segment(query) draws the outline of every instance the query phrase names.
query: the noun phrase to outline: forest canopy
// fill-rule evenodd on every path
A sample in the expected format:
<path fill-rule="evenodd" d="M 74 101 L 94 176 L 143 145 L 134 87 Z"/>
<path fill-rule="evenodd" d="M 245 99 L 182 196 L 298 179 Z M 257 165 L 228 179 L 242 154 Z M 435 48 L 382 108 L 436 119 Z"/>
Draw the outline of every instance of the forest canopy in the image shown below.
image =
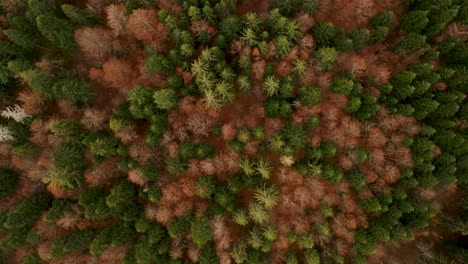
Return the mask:
<path fill-rule="evenodd" d="M 468 263 L 468 211 L 468 0 L 154 0 L 0 0 L 0 263 L 38 264 L 43 263 L 203 264 L 320 263 Z"/>

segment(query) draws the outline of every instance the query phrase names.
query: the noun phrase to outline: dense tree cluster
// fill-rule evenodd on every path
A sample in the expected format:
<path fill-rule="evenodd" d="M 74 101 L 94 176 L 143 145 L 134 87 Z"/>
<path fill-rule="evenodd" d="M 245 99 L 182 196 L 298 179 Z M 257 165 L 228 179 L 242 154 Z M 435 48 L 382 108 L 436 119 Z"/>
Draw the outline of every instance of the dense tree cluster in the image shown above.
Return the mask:
<path fill-rule="evenodd" d="M 381 243 L 404 241 L 418 249 L 408 261 L 416 263 L 461 263 L 468 258 L 461 241 L 467 241 L 467 205 L 466 196 L 468 180 L 468 48 L 466 30 L 468 23 L 468 0 L 353 1 L 283 0 L 261 1 L 225 0 L 160 0 L 82 1 L 0 0 L 0 95 L 1 99 L 0 120 L 0 263 L 126 263 L 130 264 L 233 263 L 381 263 L 402 257 L 385 253 Z M 423 247 L 420 232 L 449 234 L 446 241 Z M 339 10 L 345 2 L 350 10 Z"/>

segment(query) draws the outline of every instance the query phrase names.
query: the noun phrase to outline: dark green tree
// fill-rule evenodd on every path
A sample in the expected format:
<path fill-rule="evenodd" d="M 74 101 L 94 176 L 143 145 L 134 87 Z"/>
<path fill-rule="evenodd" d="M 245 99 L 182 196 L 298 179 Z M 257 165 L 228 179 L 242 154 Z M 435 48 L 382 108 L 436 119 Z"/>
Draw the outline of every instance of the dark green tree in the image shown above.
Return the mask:
<path fill-rule="evenodd" d="M 62 218 L 65 214 L 72 213 L 73 211 L 73 207 L 72 209 L 73 202 L 69 200 L 61 199 L 54 199 L 51 206 L 47 212 L 43 217 L 43 220 L 49 222 L 55 222 Z"/>
<path fill-rule="evenodd" d="M 296 254 L 295 255 L 294 251 L 289 251 L 287 255 L 285 261 L 286 264 L 299 264 Z"/>
<path fill-rule="evenodd" d="M 93 16 L 86 10 L 88 9 L 82 9 L 73 5 L 67 4 L 63 4 L 62 3 L 61 8 L 64 14 L 74 23 L 78 25 L 85 25 L 92 24 L 93 22 Z"/>
<path fill-rule="evenodd" d="M 331 142 L 322 141 L 320 144 L 320 150 L 323 155 L 323 157 L 330 158 L 335 157 L 337 152 L 337 148 L 336 145 Z"/>
<path fill-rule="evenodd" d="M 103 219 L 111 215 L 111 210 L 107 204 L 106 199 L 107 193 L 100 189 L 94 188 L 96 189 L 90 189 L 84 192 L 80 197 L 78 202 L 80 206 L 84 207 L 84 215 L 87 219 L 92 220 L 98 220 Z"/>
<path fill-rule="evenodd" d="M 158 53 L 147 58 L 146 65 L 151 72 L 156 73 L 160 72 L 161 71 L 167 72 L 167 73 L 175 71 L 175 67 L 170 60 L 160 53 Z"/>
<path fill-rule="evenodd" d="M 337 35 L 337 31 L 334 26 L 331 22 L 319 22 L 313 27 L 311 31 L 315 41 L 316 41 L 317 45 L 322 46 L 329 46 L 334 44 L 335 38 Z"/>
<path fill-rule="evenodd" d="M 306 264 L 319 264 L 321 263 L 320 259 L 320 255 L 318 251 L 315 249 L 306 249 L 304 253 L 304 260 Z"/>
<path fill-rule="evenodd" d="M 359 110 L 360 106 L 361 106 L 362 102 L 360 97 L 351 96 L 349 99 L 345 109 L 347 113 L 353 113 Z"/>
<path fill-rule="evenodd" d="M 434 37 L 447 27 L 447 25 L 455 19 L 459 13 L 459 10 L 458 5 L 456 8 L 452 8 L 444 10 L 437 10 L 439 11 L 433 13 L 430 18 L 430 22 L 424 30 L 424 34 L 429 38 L 433 38 Z"/>
<path fill-rule="evenodd" d="M 206 247 L 202 249 L 202 252 L 200 256 L 199 263 L 202 264 L 212 264 L 219 263 L 219 259 L 214 248 L 210 247 Z"/>
<path fill-rule="evenodd" d="M 179 147 L 179 153 L 182 160 L 187 161 L 190 159 L 195 158 L 196 154 L 195 154 L 197 146 L 194 143 L 190 141 L 184 141 L 186 142 L 182 142 Z"/>
<path fill-rule="evenodd" d="M 205 244 L 209 241 L 213 240 L 213 236 L 211 230 L 209 220 L 207 217 L 200 217 L 202 218 L 197 218 L 192 221 L 191 226 L 191 230 L 192 238 L 194 242 L 199 248 L 203 248 Z"/>
<path fill-rule="evenodd" d="M 389 33 L 389 29 L 390 28 L 381 26 L 376 28 L 375 29 L 375 30 L 371 32 L 370 41 L 371 39 L 372 43 L 380 43 L 384 42 L 386 38 Z"/>
<path fill-rule="evenodd" d="M 201 176 L 197 182 L 195 188 L 195 190 L 196 194 L 202 198 L 210 198 L 213 193 L 214 195 L 214 193 L 216 189 L 216 181 L 212 178 L 208 176 Z"/>
<path fill-rule="evenodd" d="M 41 235 L 38 230 L 39 229 L 33 228 L 29 230 L 26 239 L 26 241 L 28 244 L 37 246 L 39 244 L 43 241 L 43 239 Z"/>
<path fill-rule="evenodd" d="M 42 259 L 41 259 L 37 253 L 32 253 L 24 259 L 22 264 L 42 264 L 44 263 Z"/>
<path fill-rule="evenodd" d="M 19 180 L 19 176 L 17 172 L 11 169 L 3 167 L 1 167 L 0 170 L 0 182 L 2 183 L 0 186 L 0 200 L 1 200 L 11 195 L 15 192 Z"/>
<path fill-rule="evenodd" d="M 229 190 L 226 186 L 220 186 L 222 187 L 218 187 L 216 191 L 215 190 L 214 200 L 217 204 L 224 208 L 225 210 L 232 211 L 235 209 L 235 204 L 236 194 L 230 191 Z"/>
<path fill-rule="evenodd" d="M 353 49 L 353 40 L 347 37 L 343 38 L 341 38 L 337 40 L 335 46 L 337 51 L 342 52 L 347 52 Z"/>
<path fill-rule="evenodd" d="M 54 168 L 50 170 L 49 170 L 46 177 L 44 177 L 41 181 L 48 184 L 51 183 L 67 189 L 74 189 L 80 187 L 83 181 L 82 173 L 79 171 L 74 171 L 68 168 Z"/>
<path fill-rule="evenodd" d="M 288 55 L 291 50 L 293 46 L 293 45 L 288 37 L 281 35 L 274 39 L 274 42 L 276 49 L 277 54 L 281 56 L 285 56 Z"/>
<path fill-rule="evenodd" d="M 117 155 L 120 143 L 116 138 L 103 134 L 90 134 L 83 139 L 82 143 L 90 149 L 91 153 L 95 155 L 98 158 L 104 158 L 110 156 Z"/>
<path fill-rule="evenodd" d="M 31 32 L 25 32 L 17 29 L 13 29 L 9 29 L 3 30 L 3 32 L 12 42 L 21 47 L 27 50 L 32 50 L 37 46 L 38 42 L 37 37 L 30 33 Z"/>
<path fill-rule="evenodd" d="M 369 24 L 375 29 L 379 27 L 390 27 L 392 23 L 393 18 L 393 14 L 392 11 L 384 11 L 382 12 L 381 12 L 370 19 Z"/>
<path fill-rule="evenodd" d="M 443 103 L 438 105 L 437 109 L 433 112 L 432 111 L 431 117 L 434 119 L 446 119 L 454 117 L 456 115 L 460 108 L 459 104 L 456 102 L 452 102 L 448 103 Z"/>
<path fill-rule="evenodd" d="M 401 19 L 400 23 L 400 27 L 404 30 L 408 32 L 416 33 L 420 33 L 429 23 L 429 19 L 428 17 L 429 11 L 420 10 L 416 10 L 411 12 L 404 15 Z"/>
<path fill-rule="evenodd" d="M 72 171 L 78 171 L 83 169 L 85 165 L 85 161 L 83 157 L 83 151 L 80 145 L 75 144 L 71 143 L 67 143 L 57 147 L 52 156 L 52 162 L 56 168 L 64 169 L 68 169 Z"/>
<path fill-rule="evenodd" d="M 273 0 L 271 5 L 270 7 L 271 9 L 278 8 L 281 12 L 283 14 L 287 16 L 292 16 L 296 13 L 301 10 L 303 3 L 304 5 L 303 1 L 299 0 L 283 0 L 285 1 L 279 0 Z"/>
<path fill-rule="evenodd" d="M 405 50 L 410 54 L 420 49 L 426 49 L 430 47 L 430 46 L 426 41 L 427 37 L 426 36 L 411 32 L 392 47 L 398 52 L 403 52 L 401 51 Z"/>
<path fill-rule="evenodd" d="M 29 226 L 35 223 L 40 216 L 41 212 L 47 209 L 49 205 L 49 201 L 50 197 L 44 193 L 38 193 L 40 194 L 35 194 L 28 197 L 12 207 L 8 212 L 4 221 L 3 224 L 4 227 L 10 229 L 16 229 Z"/>
<path fill-rule="evenodd" d="M 122 223 L 120 224 L 116 224 L 105 228 L 95 237 L 90 245 L 90 253 L 95 256 L 99 256 L 108 248 L 112 246 L 117 246 L 122 245 L 128 243 L 128 241 L 132 239 L 132 231 L 128 224 Z"/>
<path fill-rule="evenodd" d="M 60 99 L 65 99 L 70 101 L 76 105 L 81 107 L 91 105 L 94 100 L 94 96 L 91 89 L 92 85 L 85 81 L 74 79 L 63 79 L 56 82 L 52 88 L 55 98 Z"/>
<path fill-rule="evenodd" d="M 416 74 L 410 71 L 405 70 L 397 73 L 392 76 L 390 81 L 393 86 L 393 90 L 392 91 L 395 97 L 400 100 L 404 99 L 413 94 L 415 87 L 411 85 L 413 80 L 416 76 Z"/>
<path fill-rule="evenodd" d="M 378 200 L 375 198 L 370 198 L 362 200 L 361 199 L 360 206 L 361 208 L 367 212 L 377 212 L 382 210 L 382 207 Z"/>
<path fill-rule="evenodd" d="M 27 2 L 27 7 L 26 17 L 32 22 L 35 22 L 37 17 L 41 15 L 47 14 L 48 15 L 53 15 L 54 10 L 52 6 L 48 3 L 40 0 L 29 0 L 23 2 Z M 26 6 L 22 6 L 25 7 L 26 7 Z"/>
<path fill-rule="evenodd" d="M 141 170 L 141 173 L 143 177 L 150 180 L 154 180 L 158 178 L 160 174 L 160 170 L 161 170 L 159 166 L 155 164 L 145 165 Z"/>
<path fill-rule="evenodd" d="M 47 39 L 53 44 L 61 48 L 68 49 L 72 49 L 76 47 L 76 43 L 74 41 L 74 37 L 73 33 L 74 27 L 67 22 L 66 20 L 58 18 L 52 15 L 42 14 L 36 18 L 37 27 L 43 36 Z"/>
<path fill-rule="evenodd" d="M 299 90 L 300 99 L 302 104 L 306 106 L 311 107 L 320 103 L 322 99 L 322 95 L 321 91 L 317 88 L 312 86 L 308 86 L 306 87 L 301 87 Z"/>
<path fill-rule="evenodd" d="M 140 85 L 136 85 L 135 87 L 128 92 L 128 98 L 129 104 L 128 109 L 132 116 L 137 119 L 142 119 L 148 117 L 156 111 L 154 102 L 153 101 L 153 96 L 154 94 L 151 88 Z"/>
<path fill-rule="evenodd" d="M 70 147 L 72 145 L 77 146 L 76 141 L 81 139 L 83 135 L 84 130 L 82 126 L 78 121 L 74 120 L 59 120 L 57 121 L 53 121 L 49 126 L 51 132 L 52 132 L 56 135 L 64 137 L 66 141 L 70 143 Z"/>
<path fill-rule="evenodd" d="M 185 216 L 172 219 L 167 228 L 168 230 L 168 234 L 173 238 L 181 238 L 187 234 L 191 227 L 191 225 L 190 221 L 192 220 L 192 216 L 191 215 L 187 215 Z"/>
<path fill-rule="evenodd" d="M 427 117 L 430 113 L 434 112 L 438 107 L 440 103 L 428 97 L 422 97 L 413 101 L 414 113 L 414 117 L 418 120 L 422 120 Z"/>
<path fill-rule="evenodd" d="M 289 123 L 284 126 L 284 127 L 279 133 L 280 137 L 286 142 L 287 149 L 285 151 L 291 153 L 285 153 L 287 154 L 291 154 L 295 153 L 301 149 L 306 145 L 306 132 L 299 126 L 295 124 Z"/>
<path fill-rule="evenodd" d="M 348 34 L 349 38 L 353 41 L 353 48 L 357 50 L 359 50 L 365 47 L 365 46 L 370 39 L 370 31 L 366 29 L 359 29 L 357 30 L 352 31 Z"/>
<path fill-rule="evenodd" d="M 240 31 L 242 30 L 243 26 L 242 20 L 240 17 L 236 16 L 230 16 L 221 21 L 221 22 L 219 30 L 222 35 L 226 37 L 227 41 L 230 41 L 236 39 L 240 36 Z"/>
<path fill-rule="evenodd" d="M 122 213 L 128 209 L 134 203 L 135 191 L 136 193 L 135 187 L 131 182 L 124 180 L 114 185 L 111 190 L 109 195 L 106 198 L 106 204 L 111 208 L 117 211 Z"/>
<path fill-rule="evenodd" d="M 167 159 L 166 162 L 166 168 L 168 172 L 172 175 L 177 176 L 185 172 L 186 168 L 186 163 L 181 160 L 177 158 L 173 158 L 175 159 Z"/>
<path fill-rule="evenodd" d="M 331 88 L 334 93 L 349 95 L 353 89 L 355 85 L 353 80 L 345 76 L 340 76 L 332 81 Z"/>
<path fill-rule="evenodd" d="M 316 51 L 315 56 L 319 63 L 321 68 L 326 71 L 329 71 L 333 69 L 333 65 L 334 65 L 337 59 L 338 54 L 335 48 L 331 47 L 322 47 L 324 48 L 320 48 Z"/>
<path fill-rule="evenodd" d="M 23 245 L 26 244 L 26 239 L 29 231 L 29 227 L 24 227 L 22 228 L 14 229 L 9 232 L 2 240 L 0 246 L 1 249 L 8 250 L 14 250 L 14 249 Z"/>
<path fill-rule="evenodd" d="M 156 185 L 151 186 L 150 184 L 149 190 L 147 192 L 148 195 L 147 196 L 150 201 L 155 202 L 159 202 L 162 197 L 162 192 L 159 186 L 155 184 Z"/>
<path fill-rule="evenodd" d="M 53 78 L 47 75 L 39 69 L 30 69 L 19 73 L 19 77 L 28 84 L 32 91 L 40 94 L 50 99 L 54 98 L 54 94 L 52 89 L 54 82 Z"/>
<path fill-rule="evenodd" d="M 168 110 L 177 106 L 177 99 L 175 91 L 171 89 L 160 89 L 155 92 L 154 93 L 153 98 L 157 108 L 164 110 Z"/>
<path fill-rule="evenodd" d="M 94 231 L 90 229 L 86 229 L 84 230 L 80 230 L 74 231 L 54 241 L 51 246 L 49 253 L 49 257 L 53 259 L 58 259 L 63 257 L 71 253 L 76 252 L 82 252 L 88 249 L 92 240 L 94 235 Z"/>
<path fill-rule="evenodd" d="M 315 0 L 304 0 L 302 4 L 302 6 L 301 10 L 303 10 L 309 14 L 309 15 L 314 16 L 317 12 L 320 6 L 319 3 L 319 1 Z"/>
<path fill-rule="evenodd" d="M 322 175 L 325 180 L 331 184 L 335 184 L 339 182 L 342 178 L 343 177 L 343 173 L 340 167 L 334 163 L 333 163 L 326 161 L 322 163 Z"/>
<path fill-rule="evenodd" d="M 33 68 L 33 64 L 29 60 L 22 58 L 16 58 L 18 59 L 10 60 L 7 64 L 7 66 L 8 70 L 12 72 L 17 74 L 21 72 L 26 71 Z"/>

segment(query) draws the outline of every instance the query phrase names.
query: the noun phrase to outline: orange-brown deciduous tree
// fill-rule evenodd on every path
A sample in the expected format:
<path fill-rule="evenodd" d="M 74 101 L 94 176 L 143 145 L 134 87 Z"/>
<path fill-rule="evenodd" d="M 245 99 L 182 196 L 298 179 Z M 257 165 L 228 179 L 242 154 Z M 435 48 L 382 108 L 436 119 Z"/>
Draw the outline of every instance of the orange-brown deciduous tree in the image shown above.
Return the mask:
<path fill-rule="evenodd" d="M 22 91 L 24 92 L 20 92 L 18 96 L 18 100 L 22 102 L 22 107 L 28 115 L 35 115 L 40 113 L 45 103 L 45 100 L 38 94 L 33 92 L 27 91 Z"/>
<path fill-rule="evenodd" d="M 80 49 L 85 56 L 92 61 L 96 63 L 101 63 L 107 60 L 111 54 L 112 50 L 112 35 L 110 31 L 102 27 L 85 27 L 75 30 L 75 39 Z"/>
<path fill-rule="evenodd" d="M 187 127 L 194 135 L 202 138 L 208 136 L 211 128 L 212 128 L 214 122 L 213 121 L 210 117 L 202 114 L 196 113 L 191 115 L 188 119 L 187 123 Z"/>
<path fill-rule="evenodd" d="M 124 5 L 122 4 L 112 4 L 106 7 L 107 21 L 107 25 L 112 29 L 114 36 L 117 36 L 126 34 L 127 30 L 127 18 L 126 9 Z"/>
<path fill-rule="evenodd" d="M 116 138 L 118 139 L 125 144 L 129 144 L 134 141 L 138 138 L 137 130 L 135 125 L 130 125 L 123 128 L 115 134 Z"/>
<path fill-rule="evenodd" d="M 119 59 L 112 57 L 108 61 L 104 63 L 103 67 L 104 75 L 104 80 L 109 83 L 112 87 L 117 88 L 125 88 L 129 89 L 133 80 L 134 80 L 135 76 L 132 65 L 130 62 L 124 59 Z"/>
<path fill-rule="evenodd" d="M 100 130 L 105 128 L 109 119 L 109 117 L 105 112 L 95 108 L 87 108 L 84 112 L 83 116 L 82 117 L 81 122 L 85 127 L 87 129 L 91 131 L 96 132 Z"/>
<path fill-rule="evenodd" d="M 38 118 L 32 121 L 30 131 L 31 129 L 32 134 L 30 138 L 29 139 L 34 143 L 40 146 L 44 147 L 47 145 L 48 141 L 48 137 L 49 131 L 46 122 Z"/>
<path fill-rule="evenodd" d="M 139 9 L 135 9 L 129 17 L 128 22 L 128 31 L 131 36 L 146 43 L 147 44 L 151 44 L 156 50 L 160 51 L 164 51 L 163 45 L 169 36 L 167 31 L 164 25 L 157 20 L 157 16 L 155 10 Z"/>
<path fill-rule="evenodd" d="M 222 126 L 222 132 L 223 138 L 225 141 L 229 141 L 233 140 L 236 136 L 237 135 L 237 131 L 232 123 L 227 123 Z"/>

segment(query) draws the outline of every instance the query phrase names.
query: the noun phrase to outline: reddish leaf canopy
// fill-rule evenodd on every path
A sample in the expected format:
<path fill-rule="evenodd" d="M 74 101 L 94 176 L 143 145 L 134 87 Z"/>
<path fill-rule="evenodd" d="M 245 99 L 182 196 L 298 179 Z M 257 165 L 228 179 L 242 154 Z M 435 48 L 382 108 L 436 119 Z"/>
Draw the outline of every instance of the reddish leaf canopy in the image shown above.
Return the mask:
<path fill-rule="evenodd" d="M 108 59 L 111 54 L 112 50 L 112 36 L 110 31 L 102 27 L 85 27 L 75 30 L 75 41 L 77 42 L 80 49 L 86 57 L 95 63 L 101 63 Z"/>

